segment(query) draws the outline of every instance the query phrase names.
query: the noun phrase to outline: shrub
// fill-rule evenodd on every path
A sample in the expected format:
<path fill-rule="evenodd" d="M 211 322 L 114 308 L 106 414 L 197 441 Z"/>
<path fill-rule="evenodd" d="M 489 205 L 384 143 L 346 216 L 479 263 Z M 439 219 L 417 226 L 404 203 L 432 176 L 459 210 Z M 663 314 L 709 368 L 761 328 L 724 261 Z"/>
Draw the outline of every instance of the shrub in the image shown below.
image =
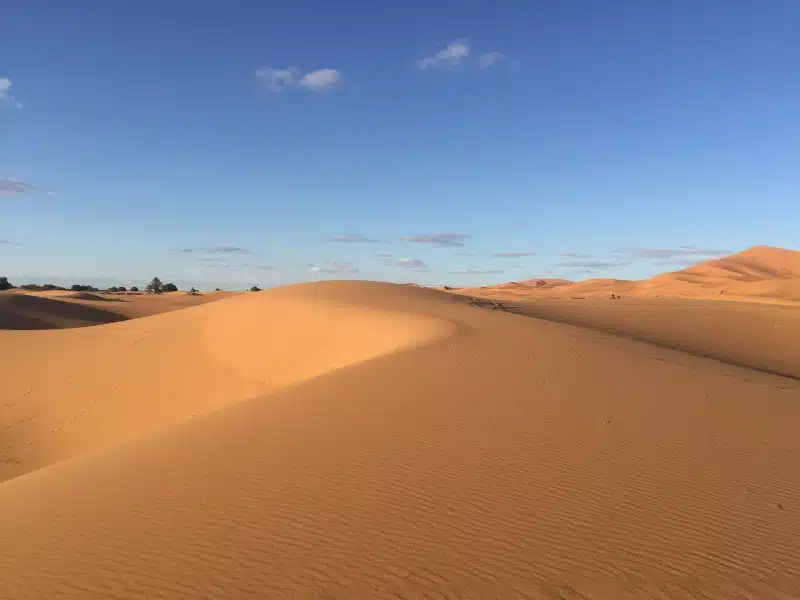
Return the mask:
<path fill-rule="evenodd" d="M 0 291 L 2 291 L 9 290 L 14 288 L 13 284 L 12 284 L 8 281 L 7 277 L 0 277 Z"/>
<path fill-rule="evenodd" d="M 163 291 L 166 292 L 177 292 L 178 288 L 175 284 L 171 283 L 168 283 L 163 285 Z"/>
<path fill-rule="evenodd" d="M 252 286 L 249 291 L 254 292 L 258 292 L 263 290 L 257 286 Z"/>
<path fill-rule="evenodd" d="M 152 293 L 155 294 L 161 294 L 163 291 L 163 284 L 158 277 L 154 277 L 148 285 L 146 289 L 148 294 Z"/>
<path fill-rule="evenodd" d="M 136 286 L 132 286 L 130 289 L 131 292 L 138 292 L 140 291 L 138 287 Z"/>

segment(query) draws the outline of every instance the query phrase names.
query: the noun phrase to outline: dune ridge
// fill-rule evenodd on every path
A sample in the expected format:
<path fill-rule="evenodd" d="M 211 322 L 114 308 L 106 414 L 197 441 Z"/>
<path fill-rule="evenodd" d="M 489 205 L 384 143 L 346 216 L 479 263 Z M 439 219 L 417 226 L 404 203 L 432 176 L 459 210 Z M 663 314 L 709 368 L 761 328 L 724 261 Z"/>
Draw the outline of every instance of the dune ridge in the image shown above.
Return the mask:
<path fill-rule="evenodd" d="M 11 540 L 0 553 L 0 596 L 100 598 L 252 598 L 587 597 L 784 597 L 800 594 L 800 480 L 795 425 L 800 415 L 800 384 L 786 379 L 568 325 L 471 306 L 464 297 L 409 286 L 337 282 L 297 286 L 134 321 L 63 332 L 0 332 L 1 341 L 97 335 L 105 352 L 131 358 L 128 343 L 151 348 L 128 365 L 131 378 L 160 362 L 164 373 L 179 367 L 201 379 L 195 394 L 217 379 L 221 396 L 238 397 L 192 418 L 161 424 L 126 440 L 105 445 L 0 483 L 0 540 Z M 264 343 L 291 343 L 289 321 L 303 323 L 306 314 L 316 329 L 337 320 L 297 381 L 269 391 L 256 378 L 275 356 L 259 358 Z M 149 408 L 198 400 L 173 388 L 150 385 Z M 325 356 L 334 361 L 350 342 L 366 346 L 343 353 L 348 363 L 321 373 Z M 389 352 L 381 338 L 383 326 L 404 341 Z M 306 331 L 307 339 L 286 354 L 293 360 L 303 357 L 302 346 L 320 339 Z M 92 362 L 50 377 L 73 377 Z M 49 345 L 53 357 L 67 351 L 66 343 Z M 191 329 L 196 334 L 187 341 L 172 334 Z M 65 389 L 61 405 L 76 401 Z M 257 324 L 260 318 L 273 318 L 274 326 Z M 362 327 L 351 338 L 350 321 Z"/>
<path fill-rule="evenodd" d="M 664 273 L 645 280 L 626 280 L 610 278 L 596 278 L 574 282 L 562 281 L 557 285 L 537 285 L 538 279 L 474 288 L 463 288 L 454 292 L 498 299 L 569 298 L 575 299 L 596 298 L 608 298 L 612 295 L 627 297 L 670 297 L 792 304 L 800 304 L 800 251 L 761 245 L 720 258 L 707 261 L 677 271 Z"/>
<path fill-rule="evenodd" d="M 5 421 L 17 423 L 6 437 L 0 468 L 0 481 L 87 451 L 95 450 L 265 391 L 270 391 L 337 368 L 445 334 L 453 327 L 443 320 L 337 302 L 334 293 L 319 299 L 302 285 L 299 294 L 292 286 L 271 292 L 232 297 L 223 304 L 212 303 L 109 325 L 63 331 L 47 331 L 32 337 L 29 332 L 1 331 L 0 343 L 12 344 L 16 351 L 0 364 L 0 377 L 9 382 L 5 395 Z"/>

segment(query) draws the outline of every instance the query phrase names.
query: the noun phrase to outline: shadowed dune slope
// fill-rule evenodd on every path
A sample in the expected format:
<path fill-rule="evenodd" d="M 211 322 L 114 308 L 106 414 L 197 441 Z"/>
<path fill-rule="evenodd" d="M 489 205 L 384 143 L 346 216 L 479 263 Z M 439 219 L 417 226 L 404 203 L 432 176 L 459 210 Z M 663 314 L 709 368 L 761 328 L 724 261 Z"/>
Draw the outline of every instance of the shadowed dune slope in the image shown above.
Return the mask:
<path fill-rule="evenodd" d="M 0 292 L 0 329 L 14 329 L 19 330 L 68 328 L 117 322 L 126 319 L 126 317 L 104 307 L 91 306 L 54 299 L 19 293 L 6 293 Z"/>
<path fill-rule="evenodd" d="M 0 332 L 0 341 L 41 360 L 53 388 L 16 388 L 13 411 L 35 399 L 4 431 L 25 428 L 44 462 L 72 458 L 0 483 L 0 598 L 564 598 L 785 598 L 800 595 L 800 448 L 795 440 L 800 414 L 800 385 L 794 381 L 576 327 L 470 306 L 463 297 L 408 286 L 338 282 L 296 286 L 129 322 L 66 332 Z M 56 433 L 42 419 L 65 406 L 77 406 Z M 3 380 L 24 378 L 24 360 L 10 367 L 5 356 Z M 81 453 L 80 440 L 94 439 L 93 453 Z"/>
<path fill-rule="evenodd" d="M 193 295 L 178 292 L 156 296 L 125 294 L 105 295 L 83 292 L 27 292 L 15 290 L 10 292 L 0 292 L 0 329 L 61 329 L 91 326 L 158 314 L 207 303 L 239 294 L 235 292 L 215 292 Z"/>

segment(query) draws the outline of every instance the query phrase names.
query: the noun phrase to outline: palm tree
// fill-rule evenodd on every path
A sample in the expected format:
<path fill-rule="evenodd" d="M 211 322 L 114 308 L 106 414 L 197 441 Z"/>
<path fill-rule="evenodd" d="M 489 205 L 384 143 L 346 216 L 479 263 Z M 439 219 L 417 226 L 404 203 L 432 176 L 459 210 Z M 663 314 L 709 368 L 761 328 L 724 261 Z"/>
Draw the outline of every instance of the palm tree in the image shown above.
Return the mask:
<path fill-rule="evenodd" d="M 158 277 L 154 277 L 148 285 L 147 288 L 147 293 L 160 294 L 163 292 L 163 286 L 162 282 Z"/>

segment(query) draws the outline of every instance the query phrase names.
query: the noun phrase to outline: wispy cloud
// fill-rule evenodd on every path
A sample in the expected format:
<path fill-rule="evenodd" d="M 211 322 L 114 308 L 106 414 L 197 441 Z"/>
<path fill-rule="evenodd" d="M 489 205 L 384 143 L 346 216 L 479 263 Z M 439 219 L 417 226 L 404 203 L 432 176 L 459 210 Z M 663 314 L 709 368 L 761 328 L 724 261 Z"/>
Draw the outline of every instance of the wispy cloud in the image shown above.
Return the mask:
<path fill-rule="evenodd" d="M 612 250 L 613 253 L 622 255 L 632 260 L 649 260 L 656 259 L 660 260 L 685 259 L 688 257 L 696 257 L 700 260 L 728 255 L 732 251 L 724 249 L 713 249 L 701 248 L 693 246 L 682 246 L 677 248 L 625 248 Z"/>
<path fill-rule="evenodd" d="M 377 243 L 379 240 L 367 238 L 364 234 L 348 233 L 343 235 L 330 236 L 327 240 L 331 242 L 348 243 Z"/>
<path fill-rule="evenodd" d="M 343 80 L 343 76 L 340 71 L 330 68 L 319 69 L 303 74 L 296 67 L 274 68 L 265 66 L 258 68 L 255 72 L 255 77 L 268 90 L 274 92 L 280 92 L 288 88 L 299 88 L 314 91 L 321 91 L 331 89 L 338 86 Z"/>
<path fill-rule="evenodd" d="M 565 252 L 558 255 L 564 258 L 581 259 L 590 259 L 594 257 L 594 255 L 586 253 L 578 252 Z"/>
<path fill-rule="evenodd" d="M 13 195 L 32 191 L 36 189 L 36 186 L 32 184 L 24 182 L 14 178 L 9 177 L 0 179 L 0 195 Z"/>
<path fill-rule="evenodd" d="M 21 246 L 23 245 L 20 243 L 5 239 L 0 239 L 0 245 Z"/>
<path fill-rule="evenodd" d="M 404 258 L 395 261 L 391 264 L 393 264 L 400 267 L 412 269 L 428 269 L 429 267 L 425 262 L 419 259 Z"/>
<path fill-rule="evenodd" d="M 387 252 L 377 253 L 377 257 L 383 260 L 387 260 L 392 258 L 394 254 Z"/>
<path fill-rule="evenodd" d="M 463 39 L 452 42 L 431 56 L 420 59 L 416 61 L 417 67 L 421 70 L 444 69 L 452 69 L 456 67 L 465 59 L 470 55 L 470 47 L 468 41 Z"/>
<path fill-rule="evenodd" d="M 276 269 L 278 265 L 272 264 L 246 264 L 245 267 L 252 269 L 263 271 L 270 271 Z"/>
<path fill-rule="evenodd" d="M 466 241 L 472 237 L 471 235 L 459 233 L 446 232 L 444 233 L 430 233 L 407 236 L 400 238 L 406 242 L 427 244 L 445 247 L 463 247 Z"/>
<path fill-rule="evenodd" d="M 347 261 L 329 260 L 323 266 L 311 265 L 309 269 L 310 272 L 326 274 L 355 274 L 359 272 L 359 269 L 352 263 Z"/>
<path fill-rule="evenodd" d="M 497 274 L 501 274 L 505 272 L 503 270 L 485 269 L 476 269 L 465 268 L 449 272 L 452 274 L 474 275 Z"/>
<path fill-rule="evenodd" d="M 491 255 L 494 258 L 517 258 L 534 256 L 537 253 L 533 252 L 527 252 L 524 251 L 520 252 L 503 252 L 495 253 Z"/>
<path fill-rule="evenodd" d="M 219 254 L 225 255 L 240 254 L 251 254 L 251 251 L 245 248 L 239 246 L 227 244 L 216 244 L 218 245 L 194 248 L 182 247 L 184 248 L 174 248 L 169 251 L 179 253 Z"/>
<path fill-rule="evenodd" d="M 527 223 L 514 223 L 510 226 L 515 229 L 524 229 L 529 228 L 530 225 Z"/>
<path fill-rule="evenodd" d="M 476 61 L 478 68 L 482 70 L 488 69 L 501 63 L 505 57 L 503 53 L 494 51 L 481 54 Z"/>
<path fill-rule="evenodd" d="M 609 269 L 627 266 L 633 263 L 630 261 L 614 261 L 592 260 L 581 261 L 566 261 L 558 263 L 556 266 L 566 268 L 591 269 Z"/>
<path fill-rule="evenodd" d="M 12 90 L 13 84 L 11 79 L 6 77 L 0 77 L 0 106 L 4 105 L 22 109 L 22 105 L 12 94 Z"/>

